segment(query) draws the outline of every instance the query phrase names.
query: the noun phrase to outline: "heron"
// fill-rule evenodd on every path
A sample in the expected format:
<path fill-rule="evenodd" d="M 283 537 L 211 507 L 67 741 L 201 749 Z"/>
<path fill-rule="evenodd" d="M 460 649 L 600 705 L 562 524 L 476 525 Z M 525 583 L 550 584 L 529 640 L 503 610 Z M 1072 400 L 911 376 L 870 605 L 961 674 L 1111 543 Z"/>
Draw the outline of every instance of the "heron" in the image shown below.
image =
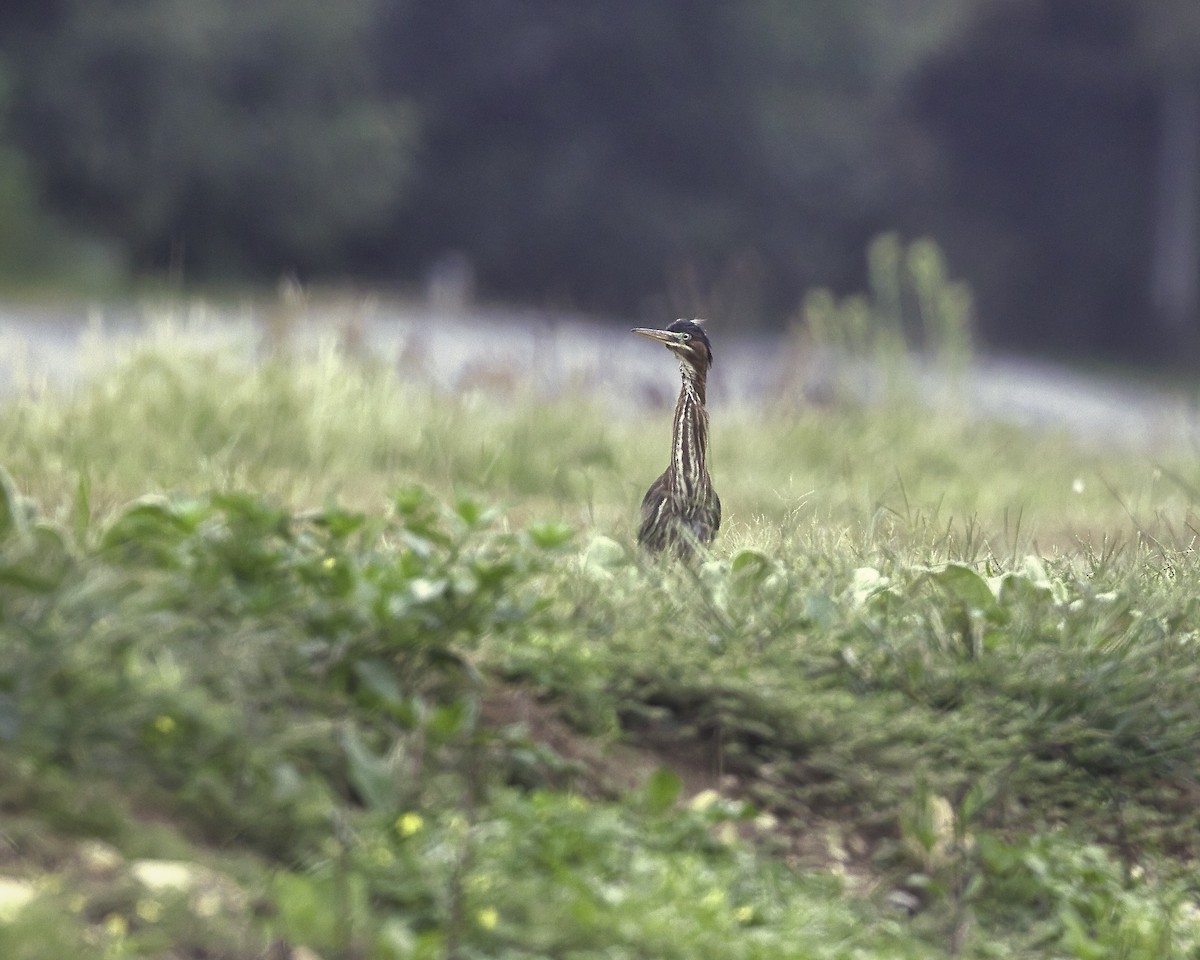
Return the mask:
<path fill-rule="evenodd" d="M 674 413 L 671 459 L 667 468 L 651 485 L 642 501 L 638 543 L 652 553 L 666 552 L 685 559 L 693 555 L 697 547 L 705 547 L 713 540 L 721 523 L 721 503 L 713 487 L 708 467 L 708 416 L 706 408 L 706 378 L 713 361 L 710 342 L 699 319 L 678 319 L 662 329 L 635 327 L 633 333 L 662 343 L 678 359 L 682 382 Z"/>

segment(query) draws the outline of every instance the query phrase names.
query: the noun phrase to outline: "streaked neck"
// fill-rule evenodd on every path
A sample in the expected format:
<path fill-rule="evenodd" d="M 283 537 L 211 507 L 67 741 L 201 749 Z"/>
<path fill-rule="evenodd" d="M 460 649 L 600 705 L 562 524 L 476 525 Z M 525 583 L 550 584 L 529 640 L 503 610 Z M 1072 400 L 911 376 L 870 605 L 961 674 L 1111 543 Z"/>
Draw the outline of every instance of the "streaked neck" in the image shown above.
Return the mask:
<path fill-rule="evenodd" d="M 672 465 L 673 483 L 677 494 L 686 497 L 694 496 L 707 481 L 707 444 L 708 418 L 705 406 L 705 376 L 696 374 L 690 367 L 682 367 L 683 373 L 681 389 L 675 409 L 673 429 Z"/>

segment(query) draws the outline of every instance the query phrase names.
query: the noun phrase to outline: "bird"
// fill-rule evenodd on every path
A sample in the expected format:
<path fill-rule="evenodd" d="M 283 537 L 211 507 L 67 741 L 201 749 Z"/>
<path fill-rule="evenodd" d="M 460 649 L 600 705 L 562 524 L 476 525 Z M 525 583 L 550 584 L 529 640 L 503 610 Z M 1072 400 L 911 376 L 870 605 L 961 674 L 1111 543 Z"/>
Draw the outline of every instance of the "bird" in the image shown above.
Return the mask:
<path fill-rule="evenodd" d="M 713 361 L 711 345 L 701 320 L 680 318 L 661 329 L 640 327 L 632 329 L 633 333 L 662 343 L 678 359 L 682 382 L 674 413 L 671 459 L 666 469 L 652 484 L 643 498 L 637 539 L 640 546 L 654 554 L 667 553 L 685 559 L 692 557 L 698 548 L 707 547 L 715 537 L 721 521 L 721 502 L 713 487 L 708 467 L 708 436 L 709 420 L 706 408 L 706 380 Z"/>

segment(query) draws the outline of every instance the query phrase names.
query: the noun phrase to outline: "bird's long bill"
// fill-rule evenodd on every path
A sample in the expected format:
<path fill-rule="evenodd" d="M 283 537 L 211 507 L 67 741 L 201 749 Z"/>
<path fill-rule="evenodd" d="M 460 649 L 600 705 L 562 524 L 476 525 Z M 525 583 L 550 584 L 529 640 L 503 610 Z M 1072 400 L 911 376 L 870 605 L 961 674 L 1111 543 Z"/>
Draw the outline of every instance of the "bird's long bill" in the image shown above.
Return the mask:
<path fill-rule="evenodd" d="M 675 344 L 678 342 L 674 334 L 668 331 L 651 328 L 633 328 L 631 332 L 638 335 L 666 344 Z"/>

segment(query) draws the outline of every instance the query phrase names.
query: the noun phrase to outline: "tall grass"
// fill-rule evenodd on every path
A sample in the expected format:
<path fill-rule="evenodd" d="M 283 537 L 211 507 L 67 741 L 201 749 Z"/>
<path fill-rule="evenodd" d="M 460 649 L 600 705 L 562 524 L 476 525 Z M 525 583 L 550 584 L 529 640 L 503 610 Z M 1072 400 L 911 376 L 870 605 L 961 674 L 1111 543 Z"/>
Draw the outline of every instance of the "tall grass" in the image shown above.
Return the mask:
<path fill-rule="evenodd" d="M 331 339 L 305 359 L 286 354 L 252 365 L 235 351 L 198 348 L 183 333 L 166 330 L 146 345 L 132 344 L 117 367 L 100 372 L 71 395 L 30 395 L 0 409 L 0 439 L 10 471 L 48 507 L 70 505 L 80 476 L 88 478 L 97 510 L 149 491 L 191 492 L 248 487 L 273 493 L 295 507 L 316 506 L 332 496 L 357 506 L 377 503 L 399 483 L 421 482 L 447 494 L 459 489 L 485 494 L 526 516 L 557 516 L 574 524 L 624 536 L 641 489 L 663 468 L 670 419 L 659 408 L 631 417 L 611 417 L 605 398 L 584 394 L 546 395 L 529 386 L 495 395 L 483 389 L 447 393 L 385 362 L 347 357 Z M 1145 534 L 1187 540 L 1195 462 L 1190 455 L 1155 458 L 1109 451 L 1053 431 L 1034 434 L 899 400 L 874 407 L 855 402 L 813 406 L 781 401 L 714 411 L 714 473 L 727 513 L 724 544 L 805 537 L 808 528 L 853 530 L 856 537 L 920 526 L 971 529 L 996 552 L 1036 547 L 1046 553 Z"/>

